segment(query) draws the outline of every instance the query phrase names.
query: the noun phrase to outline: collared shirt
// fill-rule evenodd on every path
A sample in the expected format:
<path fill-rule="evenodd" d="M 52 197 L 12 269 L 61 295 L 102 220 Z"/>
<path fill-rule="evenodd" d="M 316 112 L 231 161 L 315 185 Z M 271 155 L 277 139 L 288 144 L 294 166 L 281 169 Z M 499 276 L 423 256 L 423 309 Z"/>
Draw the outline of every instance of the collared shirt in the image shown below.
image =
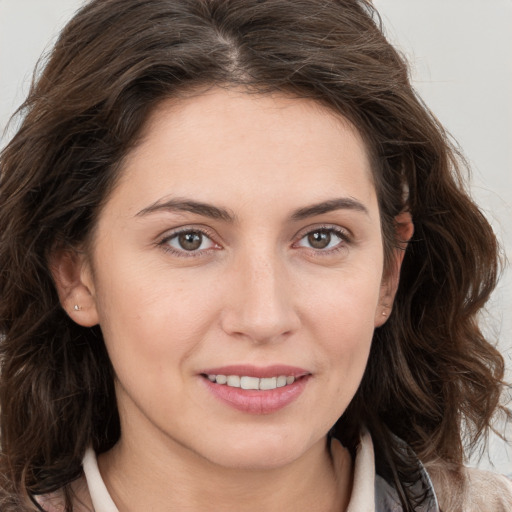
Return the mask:
<path fill-rule="evenodd" d="M 354 463 L 354 477 L 352 490 L 347 512 L 401 512 L 402 508 L 395 490 L 381 477 L 375 473 L 374 449 L 370 434 L 366 432 L 361 437 Z M 83 468 L 95 512 L 119 512 L 108 491 L 101 477 L 98 467 L 96 456 L 93 450 L 88 449 L 83 460 Z M 419 512 L 439 512 L 438 502 L 430 479 L 426 471 L 422 468 L 419 484 L 427 491 L 427 497 Z M 331 442 L 331 450 L 335 470 L 338 475 L 341 470 L 341 454 L 344 449 L 338 440 L 334 439 Z"/>

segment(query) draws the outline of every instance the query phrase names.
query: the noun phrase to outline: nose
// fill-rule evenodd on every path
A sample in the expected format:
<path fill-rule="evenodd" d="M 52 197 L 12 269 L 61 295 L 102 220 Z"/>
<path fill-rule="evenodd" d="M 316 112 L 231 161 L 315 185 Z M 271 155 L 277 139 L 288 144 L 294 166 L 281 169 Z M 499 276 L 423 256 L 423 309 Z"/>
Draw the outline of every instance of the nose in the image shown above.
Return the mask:
<path fill-rule="evenodd" d="M 300 319 L 295 304 L 292 281 L 289 270 L 284 263 L 275 257 L 262 255 L 240 258 L 224 284 L 228 286 L 225 295 L 228 299 L 223 309 L 221 320 L 223 330 L 230 335 L 249 340 L 255 343 L 270 343 L 284 339 L 297 331 L 300 325 Z"/>

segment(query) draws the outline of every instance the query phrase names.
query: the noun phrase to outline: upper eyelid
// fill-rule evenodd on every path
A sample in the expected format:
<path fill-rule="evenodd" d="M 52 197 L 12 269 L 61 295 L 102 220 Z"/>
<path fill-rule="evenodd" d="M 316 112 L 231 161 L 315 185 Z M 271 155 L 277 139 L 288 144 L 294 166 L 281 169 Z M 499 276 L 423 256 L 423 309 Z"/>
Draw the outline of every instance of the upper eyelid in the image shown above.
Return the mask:
<path fill-rule="evenodd" d="M 204 226 L 192 225 L 189 225 L 167 230 L 158 235 L 157 239 L 160 243 L 180 235 L 181 233 L 194 232 L 198 232 L 206 236 L 216 243 L 219 243 L 214 239 L 217 238 L 216 233 L 212 230 Z"/>
<path fill-rule="evenodd" d="M 351 239 L 353 238 L 353 234 L 349 229 L 342 227 L 338 225 L 326 224 L 320 224 L 318 225 L 313 225 L 305 227 L 298 231 L 294 238 L 294 239 L 299 240 L 305 236 L 313 232 L 323 230 L 341 234 L 346 238 Z"/>

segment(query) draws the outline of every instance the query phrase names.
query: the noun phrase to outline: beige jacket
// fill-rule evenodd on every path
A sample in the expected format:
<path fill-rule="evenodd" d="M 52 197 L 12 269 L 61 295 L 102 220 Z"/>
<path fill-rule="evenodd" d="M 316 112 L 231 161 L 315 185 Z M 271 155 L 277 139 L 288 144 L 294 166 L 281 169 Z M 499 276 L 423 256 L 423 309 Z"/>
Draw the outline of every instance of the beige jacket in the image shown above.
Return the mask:
<path fill-rule="evenodd" d="M 428 470 L 438 497 L 440 507 L 443 512 L 512 512 L 512 481 L 504 476 L 490 472 L 472 468 L 465 468 L 462 480 L 454 476 L 447 470 L 440 465 L 429 465 Z"/>

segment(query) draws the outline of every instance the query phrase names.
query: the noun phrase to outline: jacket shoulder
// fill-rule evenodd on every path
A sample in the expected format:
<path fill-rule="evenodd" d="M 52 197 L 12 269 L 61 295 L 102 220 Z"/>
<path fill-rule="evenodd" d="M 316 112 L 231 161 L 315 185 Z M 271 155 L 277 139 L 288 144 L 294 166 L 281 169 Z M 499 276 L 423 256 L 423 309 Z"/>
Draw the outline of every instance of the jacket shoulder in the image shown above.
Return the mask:
<path fill-rule="evenodd" d="M 512 509 L 512 481 L 502 475 L 486 471 L 470 468 L 465 468 L 465 492 L 468 502 L 468 510 L 498 512 L 510 512 Z"/>
<path fill-rule="evenodd" d="M 459 471 L 454 471 L 442 464 L 428 465 L 428 471 L 431 477 L 441 510 L 448 510 L 452 512 L 512 512 L 512 481 L 502 475 L 479 469 L 466 467 Z"/>

